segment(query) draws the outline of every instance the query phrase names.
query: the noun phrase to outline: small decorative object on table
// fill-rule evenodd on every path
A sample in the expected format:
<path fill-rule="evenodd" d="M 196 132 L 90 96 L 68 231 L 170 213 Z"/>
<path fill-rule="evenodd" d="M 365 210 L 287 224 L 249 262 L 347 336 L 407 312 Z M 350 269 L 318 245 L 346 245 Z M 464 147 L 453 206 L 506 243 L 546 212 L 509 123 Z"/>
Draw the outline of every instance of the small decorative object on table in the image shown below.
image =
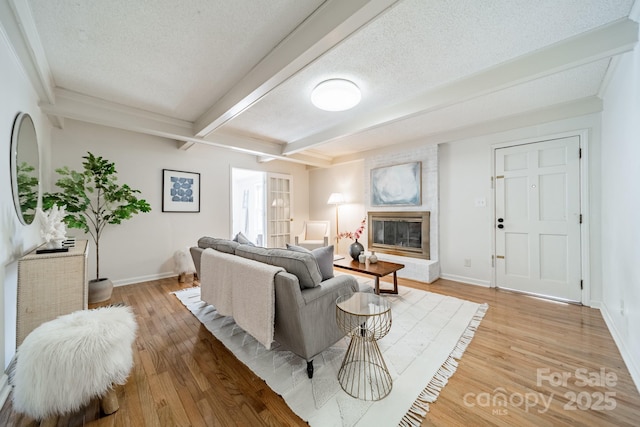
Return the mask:
<path fill-rule="evenodd" d="M 369 262 L 372 264 L 373 264 L 377 263 L 378 259 L 377 254 L 376 256 L 375 251 L 372 251 L 372 253 L 369 258 Z"/>
<path fill-rule="evenodd" d="M 39 220 L 41 227 L 41 236 L 46 242 L 44 249 L 49 251 L 54 250 L 63 249 L 63 243 L 65 239 L 66 231 L 66 226 L 63 220 L 66 215 L 65 208 L 54 204 L 49 210 L 45 211 L 39 208 L 36 209 L 36 215 Z"/>
<path fill-rule="evenodd" d="M 349 250 L 350 255 L 354 261 L 359 261 L 360 253 L 364 251 L 363 245 L 358 242 L 358 239 L 364 231 L 366 224 L 367 217 L 365 217 L 358 228 L 355 232 L 345 232 L 339 233 L 338 238 L 346 238 L 353 239 L 356 241 L 350 245 Z"/>
<path fill-rule="evenodd" d="M 364 252 L 365 251 L 361 251 L 359 256 L 358 259 L 359 263 L 366 263 L 366 256 Z"/>

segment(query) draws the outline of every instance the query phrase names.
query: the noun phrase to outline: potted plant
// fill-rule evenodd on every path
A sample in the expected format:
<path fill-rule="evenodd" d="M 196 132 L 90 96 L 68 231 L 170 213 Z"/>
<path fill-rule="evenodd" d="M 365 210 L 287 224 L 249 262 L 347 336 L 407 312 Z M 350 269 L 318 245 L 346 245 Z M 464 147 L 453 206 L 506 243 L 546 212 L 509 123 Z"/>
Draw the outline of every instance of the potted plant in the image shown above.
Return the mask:
<path fill-rule="evenodd" d="M 55 170 L 61 177 L 55 184 L 61 191 L 53 193 L 46 193 L 43 197 L 43 209 L 50 209 L 54 204 L 65 208 L 66 214 L 63 221 L 71 228 L 78 228 L 91 235 L 96 247 L 96 272 L 95 279 L 89 281 L 89 302 L 94 303 L 108 300 L 111 296 L 113 285 L 109 279 L 100 277 L 100 238 L 107 225 L 114 224 L 119 224 L 123 221 L 131 218 L 140 212 L 148 212 L 152 209 L 145 200 L 135 197 L 141 191 L 130 188 L 127 184 L 121 185 L 117 183 L 117 172 L 114 163 L 88 152 L 83 163 L 84 171 L 78 172 L 65 167 Z"/>

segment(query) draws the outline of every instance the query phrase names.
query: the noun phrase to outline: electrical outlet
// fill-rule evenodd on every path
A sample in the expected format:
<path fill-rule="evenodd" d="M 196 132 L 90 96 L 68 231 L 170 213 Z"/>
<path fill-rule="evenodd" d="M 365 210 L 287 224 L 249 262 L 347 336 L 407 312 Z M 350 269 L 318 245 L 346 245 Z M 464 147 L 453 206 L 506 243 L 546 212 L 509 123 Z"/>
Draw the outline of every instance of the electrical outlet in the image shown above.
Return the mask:
<path fill-rule="evenodd" d="M 471 267 L 471 259 L 464 259 L 464 266 L 467 267 Z"/>

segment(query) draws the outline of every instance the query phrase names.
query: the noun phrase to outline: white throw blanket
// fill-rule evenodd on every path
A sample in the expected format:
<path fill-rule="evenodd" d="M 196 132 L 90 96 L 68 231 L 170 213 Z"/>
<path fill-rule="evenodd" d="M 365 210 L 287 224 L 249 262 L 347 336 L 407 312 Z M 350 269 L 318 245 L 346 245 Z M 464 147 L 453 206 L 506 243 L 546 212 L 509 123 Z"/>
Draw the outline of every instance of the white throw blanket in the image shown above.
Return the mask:
<path fill-rule="evenodd" d="M 275 314 L 275 288 L 274 279 L 276 274 L 285 269 L 236 256 L 216 251 L 212 249 L 207 249 L 202 253 L 201 264 L 201 296 L 202 300 L 214 306 L 221 315 L 233 317 L 236 323 L 269 350 L 273 341 Z"/>

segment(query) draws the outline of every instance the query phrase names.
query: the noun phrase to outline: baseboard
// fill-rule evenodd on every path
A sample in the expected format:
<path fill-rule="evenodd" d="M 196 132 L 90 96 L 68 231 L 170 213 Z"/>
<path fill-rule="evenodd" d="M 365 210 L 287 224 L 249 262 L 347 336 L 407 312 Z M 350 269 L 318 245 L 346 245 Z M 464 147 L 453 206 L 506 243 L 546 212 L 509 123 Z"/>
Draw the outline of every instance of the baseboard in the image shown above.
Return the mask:
<path fill-rule="evenodd" d="M 638 391 L 640 394 L 640 366 L 638 366 L 639 361 L 635 360 L 632 354 L 628 349 L 621 335 L 618 331 L 605 303 L 603 301 L 601 304 L 600 310 L 604 320 L 619 350 L 627 368 Z"/>
<path fill-rule="evenodd" d="M 447 274 L 440 274 L 440 278 L 450 280 L 467 284 L 475 285 L 485 287 L 490 287 L 490 281 L 480 280 L 472 278 L 457 275 Z"/>
<path fill-rule="evenodd" d="M 5 373 L 0 378 L 0 408 L 2 408 L 6 402 L 8 396 L 11 390 L 11 385 L 9 384 L 8 377 Z"/>
<path fill-rule="evenodd" d="M 112 280 L 113 284 L 117 287 L 122 286 L 144 282 L 163 279 L 173 277 L 177 277 L 177 273 L 173 272 L 162 273 L 158 274 L 143 276 L 132 278 L 117 280 Z"/>

